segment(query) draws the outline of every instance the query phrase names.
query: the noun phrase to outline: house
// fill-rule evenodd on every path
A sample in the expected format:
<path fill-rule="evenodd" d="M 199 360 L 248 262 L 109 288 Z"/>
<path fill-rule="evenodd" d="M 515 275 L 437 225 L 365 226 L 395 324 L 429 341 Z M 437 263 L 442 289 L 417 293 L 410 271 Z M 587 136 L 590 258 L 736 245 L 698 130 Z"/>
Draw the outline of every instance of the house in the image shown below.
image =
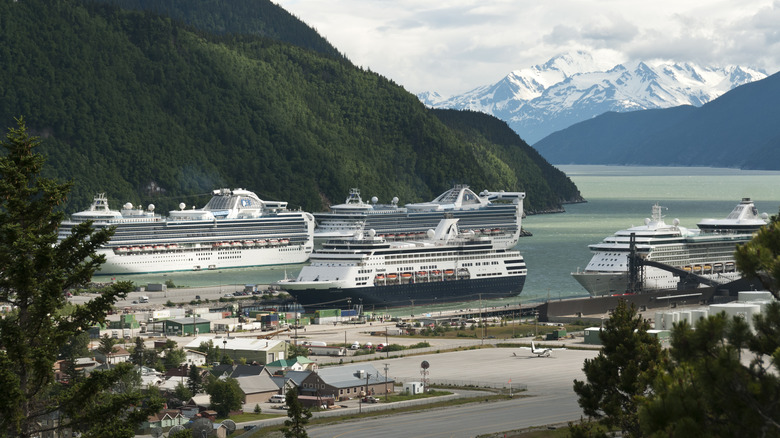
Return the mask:
<path fill-rule="evenodd" d="M 383 394 L 394 391 L 394 380 L 381 374 L 371 365 L 363 363 L 359 364 L 321 368 L 317 371 L 313 372 L 302 381 L 299 390 L 299 395 L 316 396 L 332 396 L 338 400 L 358 397 L 362 394 Z"/>
<path fill-rule="evenodd" d="M 235 361 L 239 361 L 242 357 L 248 363 L 256 362 L 260 364 L 266 364 L 277 360 L 286 358 L 287 346 L 286 342 L 278 340 L 271 340 L 252 338 L 222 337 L 207 337 L 201 336 L 196 338 L 183 347 L 186 349 L 197 349 L 201 343 L 212 341 L 214 346 L 220 348 L 220 351 Z"/>
<path fill-rule="evenodd" d="M 316 369 L 317 363 L 303 356 L 299 356 L 293 359 L 280 359 L 266 365 L 271 374 L 275 374 L 279 371 L 303 371 L 311 369 Z"/>
<path fill-rule="evenodd" d="M 176 409 L 165 409 L 157 413 L 148 417 L 146 421 L 142 423 L 142 429 L 147 430 L 157 427 L 163 429 L 187 423 L 190 420 L 182 414 L 180 410 Z"/>
<path fill-rule="evenodd" d="M 82 373 L 86 376 L 100 364 L 93 358 L 88 358 L 76 358 L 74 365 L 76 372 Z M 59 360 L 54 363 L 53 369 L 56 381 L 62 381 L 67 378 L 65 371 L 67 365 L 65 360 Z"/>
<path fill-rule="evenodd" d="M 130 354 L 123 346 L 119 345 L 114 345 L 111 353 L 107 355 L 104 354 L 99 351 L 95 350 L 95 359 L 100 362 L 104 364 L 112 365 L 124 362 L 127 362 L 130 358 Z"/>
<path fill-rule="evenodd" d="M 255 376 L 267 371 L 265 366 L 259 365 L 247 365 L 235 364 L 233 365 L 222 364 L 211 367 L 210 373 L 217 377 L 225 376 L 235 378 L 246 376 Z"/>
<path fill-rule="evenodd" d="M 254 403 L 259 403 L 266 402 L 274 395 L 279 393 L 279 388 L 267 371 L 259 375 L 251 376 L 244 376 L 236 378 L 240 388 L 244 395 L 243 404 Z"/>
<path fill-rule="evenodd" d="M 193 349 L 186 349 L 185 352 L 185 360 L 188 366 L 205 366 L 207 358 L 207 354 Z"/>
<path fill-rule="evenodd" d="M 189 399 L 185 405 L 181 407 L 182 414 L 188 418 L 192 418 L 201 412 L 207 410 L 210 406 L 210 396 L 204 393 L 196 395 Z"/>
<path fill-rule="evenodd" d="M 258 365 L 219 365 L 212 368 L 212 373 L 219 378 L 232 378 L 236 379 L 244 395 L 243 403 L 260 403 L 268 401 L 272 395 L 279 393 L 279 387 L 266 367 Z"/>
<path fill-rule="evenodd" d="M 283 374 L 277 374 L 272 377 L 279 388 L 279 394 L 286 394 L 289 389 L 294 388 L 299 390 L 302 383 L 313 371 L 289 371 Z"/>

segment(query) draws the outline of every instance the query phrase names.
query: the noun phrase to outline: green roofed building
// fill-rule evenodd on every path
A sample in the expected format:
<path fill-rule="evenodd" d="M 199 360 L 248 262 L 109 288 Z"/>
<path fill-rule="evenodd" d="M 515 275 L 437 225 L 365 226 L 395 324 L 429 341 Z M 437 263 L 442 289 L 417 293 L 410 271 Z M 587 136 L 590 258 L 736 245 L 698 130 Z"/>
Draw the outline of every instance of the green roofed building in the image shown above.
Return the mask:
<path fill-rule="evenodd" d="M 162 321 L 163 326 L 163 330 L 166 335 L 180 336 L 184 336 L 196 334 L 203 334 L 211 332 L 211 321 L 203 318 L 196 318 L 189 317 L 187 318 L 179 318 L 166 320 Z"/>

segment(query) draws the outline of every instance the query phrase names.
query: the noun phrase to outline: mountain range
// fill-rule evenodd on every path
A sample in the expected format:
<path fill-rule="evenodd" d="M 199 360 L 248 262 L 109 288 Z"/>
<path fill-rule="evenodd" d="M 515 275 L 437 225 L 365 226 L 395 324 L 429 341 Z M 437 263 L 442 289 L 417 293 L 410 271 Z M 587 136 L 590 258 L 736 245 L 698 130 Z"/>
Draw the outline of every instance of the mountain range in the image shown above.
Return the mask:
<path fill-rule="evenodd" d="M 689 106 L 621 113 L 609 112 L 554 133 L 536 143 L 534 147 L 550 162 L 558 164 L 593 164 L 725 167 L 766 170 L 780 170 L 780 126 L 777 107 L 780 96 L 780 72 L 763 79 L 740 86 L 699 107 Z"/>
<path fill-rule="evenodd" d="M 433 92 L 423 93 L 417 96 L 427 105 L 436 108 L 466 109 L 487 113 L 507 122 L 525 141 L 532 145 L 552 133 L 608 112 L 623 113 L 633 111 L 676 107 L 683 105 L 700 106 L 741 85 L 765 78 L 767 73 L 752 68 L 739 66 L 719 67 L 660 61 L 620 64 L 610 59 L 596 58 L 589 53 L 580 51 L 557 56 L 543 64 L 512 72 L 495 84 L 482 86 L 460 95 L 444 98 Z"/>

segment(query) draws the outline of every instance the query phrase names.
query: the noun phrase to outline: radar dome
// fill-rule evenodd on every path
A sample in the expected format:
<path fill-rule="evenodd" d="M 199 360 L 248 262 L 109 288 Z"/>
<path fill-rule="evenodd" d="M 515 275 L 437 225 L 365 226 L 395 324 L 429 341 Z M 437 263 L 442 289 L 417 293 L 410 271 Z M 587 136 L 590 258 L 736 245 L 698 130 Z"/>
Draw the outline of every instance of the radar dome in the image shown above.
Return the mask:
<path fill-rule="evenodd" d="M 648 218 L 645 218 L 644 220 L 644 224 L 647 225 L 652 221 Z"/>
<path fill-rule="evenodd" d="M 179 206 L 180 210 L 184 210 L 186 208 L 186 204 L 182 202 L 182 203 L 179 204 Z"/>
<path fill-rule="evenodd" d="M 677 218 L 676 217 L 673 221 L 673 225 L 676 226 L 678 226 L 680 224 L 680 220 Z"/>
<path fill-rule="evenodd" d="M 761 214 L 761 218 L 766 221 L 767 219 L 768 221 L 769 217 L 768 213 L 765 212 Z"/>
<path fill-rule="evenodd" d="M 378 198 L 375 196 L 371 198 L 371 202 L 372 204 L 376 204 L 378 202 Z"/>
<path fill-rule="evenodd" d="M 153 204 L 149 204 L 147 208 L 149 210 L 147 211 L 153 212 L 155 209 L 155 205 Z"/>
<path fill-rule="evenodd" d="M 429 229 L 426 233 L 428 239 L 433 239 L 435 235 L 435 231 L 433 229 Z"/>
<path fill-rule="evenodd" d="M 397 197 L 393 197 L 392 199 L 392 203 L 395 204 L 397 204 L 399 202 L 399 198 Z"/>
<path fill-rule="evenodd" d="M 377 232 L 373 229 L 369 229 L 367 235 L 371 238 L 375 237 L 376 233 Z"/>
<path fill-rule="evenodd" d="M 133 206 L 132 203 L 128 202 L 123 205 L 123 208 L 127 210 L 131 210 Z"/>

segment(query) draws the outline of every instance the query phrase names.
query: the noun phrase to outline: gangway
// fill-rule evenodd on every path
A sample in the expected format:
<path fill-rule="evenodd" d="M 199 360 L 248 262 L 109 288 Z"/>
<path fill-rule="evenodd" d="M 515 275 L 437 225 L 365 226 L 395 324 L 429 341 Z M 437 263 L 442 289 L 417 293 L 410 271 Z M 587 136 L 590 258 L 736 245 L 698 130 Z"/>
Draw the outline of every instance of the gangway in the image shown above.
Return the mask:
<path fill-rule="evenodd" d="M 274 331 L 270 333 L 257 336 L 257 339 L 271 339 L 279 334 L 289 331 L 291 331 L 289 327 Z"/>
<path fill-rule="evenodd" d="M 631 233 L 629 244 L 629 254 L 628 258 L 629 280 L 627 291 L 631 293 L 641 292 L 642 288 L 643 268 L 646 266 L 654 267 L 672 273 L 680 277 L 680 284 L 684 289 L 686 285 L 695 284 L 702 284 L 714 287 L 721 286 L 723 283 L 713 279 L 701 276 L 685 270 L 669 265 L 655 261 L 644 259 L 636 252 L 635 233 Z"/>

